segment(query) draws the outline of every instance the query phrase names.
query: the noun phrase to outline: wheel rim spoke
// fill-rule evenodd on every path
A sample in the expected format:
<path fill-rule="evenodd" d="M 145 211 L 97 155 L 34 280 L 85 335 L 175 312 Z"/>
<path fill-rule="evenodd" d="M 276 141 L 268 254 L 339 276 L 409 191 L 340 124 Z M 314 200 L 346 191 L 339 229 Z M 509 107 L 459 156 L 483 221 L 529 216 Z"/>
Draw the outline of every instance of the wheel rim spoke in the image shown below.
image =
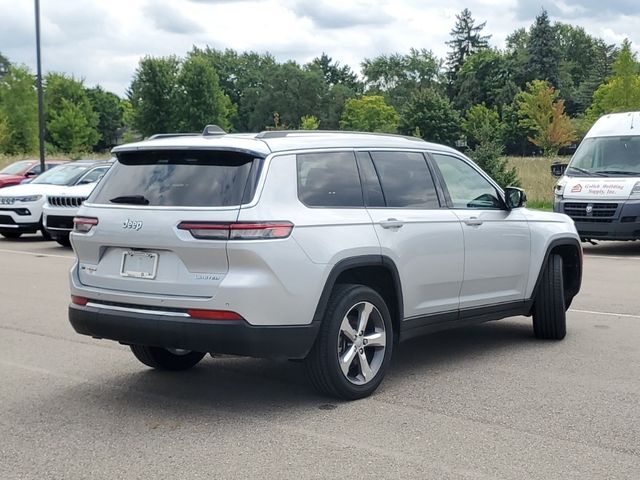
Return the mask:
<path fill-rule="evenodd" d="M 379 332 L 377 331 L 373 333 L 363 337 L 366 342 L 366 347 L 386 347 L 386 336 L 384 332 Z"/>
<path fill-rule="evenodd" d="M 350 368 L 352 363 L 356 356 L 356 348 L 352 345 L 340 358 L 340 366 L 345 376 L 349 375 Z"/>
<path fill-rule="evenodd" d="M 354 342 L 356 338 L 357 334 L 357 333 L 353 328 L 350 323 L 346 315 L 343 319 L 340 329 L 341 329 L 341 332 L 349 341 Z"/>
<path fill-rule="evenodd" d="M 362 307 L 359 313 L 358 324 L 358 333 L 364 332 L 368 324 L 370 316 L 372 312 L 374 307 L 371 303 L 366 302 L 362 304 Z"/>
<path fill-rule="evenodd" d="M 365 382 L 368 382 L 374 375 L 368 360 L 364 351 L 359 351 L 358 353 L 360 372 L 363 377 Z"/>

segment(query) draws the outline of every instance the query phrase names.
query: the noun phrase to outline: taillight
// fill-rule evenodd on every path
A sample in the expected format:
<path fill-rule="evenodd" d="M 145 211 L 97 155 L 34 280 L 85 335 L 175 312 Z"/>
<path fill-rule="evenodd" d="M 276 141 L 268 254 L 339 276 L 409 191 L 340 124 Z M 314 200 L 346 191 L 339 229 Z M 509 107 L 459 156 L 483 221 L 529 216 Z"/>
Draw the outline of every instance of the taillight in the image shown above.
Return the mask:
<path fill-rule="evenodd" d="M 85 306 L 88 302 L 88 299 L 85 297 L 71 295 L 71 303 L 77 305 L 81 306 Z"/>
<path fill-rule="evenodd" d="M 208 310 L 192 309 L 188 309 L 187 312 L 189 316 L 196 319 L 211 320 L 244 320 L 240 315 L 236 313 L 231 311 L 217 310 Z"/>
<path fill-rule="evenodd" d="M 74 217 L 73 221 L 74 225 L 74 232 L 81 233 L 88 233 L 92 228 L 98 224 L 98 218 L 92 217 Z"/>
<path fill-rule="evenodd" d="M 238 222 L 230 223 L 208 222 L 196 222 L 186 221 L 180 223 L 177 228 L 181 230 L 186 230 L 190 232 L 193 237 L 198 239 L 219 240 L 252 240 L 286 238 L 290 235 L 294 226 L 293 223 L 287 221 L 267 222 Z"/>

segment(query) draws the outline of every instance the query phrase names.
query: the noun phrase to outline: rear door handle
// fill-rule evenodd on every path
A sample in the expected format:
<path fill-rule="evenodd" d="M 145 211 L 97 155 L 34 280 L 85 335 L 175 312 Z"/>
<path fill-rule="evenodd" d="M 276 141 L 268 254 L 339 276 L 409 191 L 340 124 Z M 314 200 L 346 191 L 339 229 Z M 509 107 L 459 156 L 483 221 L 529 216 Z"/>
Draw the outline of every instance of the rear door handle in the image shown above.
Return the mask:
<path fill-rule="evenodd" d="M 401 228 L 404 224 L 405 223 L 395 218 L 389 218 L 389 219 L 381 221 L 380 222 L 381 227 L 387 229 L 397 229 Z"/>
<path fill-rule="evenodd" d="M 463 219 L 463 221 L 466 225 L 473 226 L 478 226 L 483 224 L 483 220 L 477 217 L 471 217 Z"/>

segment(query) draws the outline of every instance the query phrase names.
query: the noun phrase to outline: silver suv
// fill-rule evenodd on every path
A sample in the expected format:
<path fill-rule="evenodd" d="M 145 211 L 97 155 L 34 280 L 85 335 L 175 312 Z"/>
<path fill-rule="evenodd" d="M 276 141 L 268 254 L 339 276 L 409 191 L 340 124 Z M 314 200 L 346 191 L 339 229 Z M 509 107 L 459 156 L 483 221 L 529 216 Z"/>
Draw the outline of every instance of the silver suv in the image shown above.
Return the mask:
<path fill-rule="evenodd" d="M 195 366 L 207 352 L 304 360 L 312 384 L 323 393 L 348 399 L 366 397 L 380 385 L 397 343 L 429 332 L 518 315 L 532 315 L 537 338 L 562 340 L 566 331 L 565 312 L 581 286 L 582 250 L 573 222 L 565 215 L 525 209 L 523 191 L 511 187 L 504 191 L 466 157 L 451 148 L 401 136 L 335 132 L 266 132 L 258 134 L 225 134 L 209 127 L 202 136 L 162 137 L 114 148 L 118 160 L 79 211 L 71 238 L 78 260 L 71 272 L 70 322 L 78 333 L 125 343 L 142 363 L 158 369 L 180 370 Z"/>

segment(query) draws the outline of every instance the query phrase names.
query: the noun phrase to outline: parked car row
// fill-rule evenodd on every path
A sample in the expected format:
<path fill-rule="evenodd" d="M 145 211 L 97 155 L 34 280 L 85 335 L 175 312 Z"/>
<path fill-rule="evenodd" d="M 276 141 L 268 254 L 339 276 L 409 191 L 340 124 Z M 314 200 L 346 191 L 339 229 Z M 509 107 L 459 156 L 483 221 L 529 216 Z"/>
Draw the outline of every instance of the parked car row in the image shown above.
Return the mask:
<path fill-rule="evenodd" d="M 24 234 L 40 232 L 46 240 L 54 239 L 62 245 L 69 246 L 69 234 L 73 226 L 73 218 L 82 203 L 89 195 L 97 183 L 111 167 L 114 161 L 79 160 L 55 165 L 26 184 L 16 184 L 0 189 L 0 235 L 14 239 Z M 2 171 L 14 172 L 20 170 L 14 164 Z"/>

